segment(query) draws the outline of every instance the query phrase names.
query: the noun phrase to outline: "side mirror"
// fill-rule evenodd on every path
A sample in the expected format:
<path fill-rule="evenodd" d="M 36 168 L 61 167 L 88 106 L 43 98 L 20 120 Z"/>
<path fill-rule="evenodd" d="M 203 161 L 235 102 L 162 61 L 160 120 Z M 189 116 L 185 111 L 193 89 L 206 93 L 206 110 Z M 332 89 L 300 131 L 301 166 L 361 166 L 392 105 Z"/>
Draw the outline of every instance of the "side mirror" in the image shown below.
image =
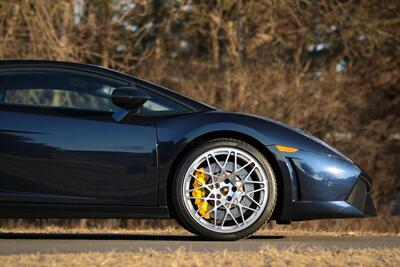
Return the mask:
<path fill-rule="evenodd" d="M 120 109 L 116 111 L 116 112 L 113 116 L 117 121 L 121 121 L 128 113 L 137 111 L 140 107 L 141 108 L 146 101 L 151 99 L 151 97 L 143 91 L 139 90 L 134 87 L 118 87 L 112 92 L 111 97 L 113 104 L 119 107 Z"/>
<path fill-rule="evenodd" d="M 150 96 L 144 92 L 133 87 L 120 87 L 115 89 L 112 93 L 111 98 L 114 104 L 115 105 L 121 108 L 131 111 L 135 111 L 142 107 L 144 103 L 148 100 L 150 100 Z"/>

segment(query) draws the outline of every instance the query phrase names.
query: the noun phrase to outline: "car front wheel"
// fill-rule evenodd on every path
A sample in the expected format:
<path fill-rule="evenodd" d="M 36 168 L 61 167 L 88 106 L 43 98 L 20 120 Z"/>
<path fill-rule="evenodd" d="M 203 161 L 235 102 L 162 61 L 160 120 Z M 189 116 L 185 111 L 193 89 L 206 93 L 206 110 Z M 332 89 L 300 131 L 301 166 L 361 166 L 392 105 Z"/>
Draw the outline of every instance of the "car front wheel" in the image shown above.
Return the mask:
<path fill-rule="evenodd" d="M 207 239 L 220 240 L 235 240 L 247 237 L 259 229 L 271 216 L 277 200 L 277 191 L 276 180 L 271 166 L 262 154 L 252 146 L 239 140 L 231 139 L 215 139 L 200 145 L 190 151 L 178 168 L 173 185 L 173 202 L 178 221 L 187 229 L 193 233 Z"/>

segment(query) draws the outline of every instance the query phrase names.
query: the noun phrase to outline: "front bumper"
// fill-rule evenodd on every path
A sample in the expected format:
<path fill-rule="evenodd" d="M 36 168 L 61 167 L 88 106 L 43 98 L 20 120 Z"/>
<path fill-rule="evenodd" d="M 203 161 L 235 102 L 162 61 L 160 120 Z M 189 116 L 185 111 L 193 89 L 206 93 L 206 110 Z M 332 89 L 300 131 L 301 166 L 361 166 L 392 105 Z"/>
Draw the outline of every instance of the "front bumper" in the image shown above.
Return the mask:
<path fill-rule="evenodd" d="M 296 201 L 292 202 L 290 215 L 290 220 L 297 221 L 317 219 L 340 218 L 360 218 L 373 217 L 377 215 L 371 196 L 371 192 L 369 191 L 365 181 L 361 178 L 359 178 L 353 188 L 346 200 L 336 201 Z"/>
<path fill-rule="evenodd" d="M 295 221 L 316 219 L 339 218 L 360 218 L 376 216 L 376 212 L 371 197 L 372 180 L 359 167 L 352 162 L 317 153 L 299 150 L 298 152 L 284 154 L 286 165 L 290 170 L 292 190 L 292 200 L 286 205 L 289 209 L 283 208 L 287 211 L 280 217 L 282 221 Z"/>

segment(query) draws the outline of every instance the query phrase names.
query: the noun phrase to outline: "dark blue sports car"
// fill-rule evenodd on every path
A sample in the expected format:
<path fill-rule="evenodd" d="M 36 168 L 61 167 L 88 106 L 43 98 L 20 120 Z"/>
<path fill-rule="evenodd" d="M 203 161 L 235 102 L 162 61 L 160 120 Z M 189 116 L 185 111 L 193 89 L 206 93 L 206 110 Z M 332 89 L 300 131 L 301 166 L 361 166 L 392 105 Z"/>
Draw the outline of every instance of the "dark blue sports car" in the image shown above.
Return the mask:
<path fill-rule="evenodd" d="M 206 105 L 144 80 L 97 66 L 53 61 L 0 61 L 0 218 L 175 218 L 188 230 L 204 238 L 222 240 L 235 240 L 249 236 L 271 219 L 284 224 L 292 221 L 327 218 L 358 218 L 376 215 L 371 198 L 371 178 L 350 159 L 317 138 L 303 131 L 266 118 L 244 114 L 227 112 Z"/>

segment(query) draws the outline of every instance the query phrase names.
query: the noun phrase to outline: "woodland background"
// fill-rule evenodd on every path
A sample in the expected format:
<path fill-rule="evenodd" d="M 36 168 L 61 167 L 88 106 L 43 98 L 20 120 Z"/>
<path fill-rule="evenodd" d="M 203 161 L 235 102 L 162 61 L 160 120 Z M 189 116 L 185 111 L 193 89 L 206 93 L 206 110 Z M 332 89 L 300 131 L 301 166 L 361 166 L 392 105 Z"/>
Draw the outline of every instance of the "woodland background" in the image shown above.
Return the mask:
<path fill-rule="evenodd" d="M 400 124 L 400 1 L 394 0 L 336 0 L 267 0 L 203 1 L 195 0 L 139 1 L 117 0 L 66 0 L 60 1 L 30 0 L 0 0 L 0 59 L 43 59 L 71 61 L 95 64 L 119 70 L 163 85 L 196 99 L 227 110 L 258 114 L 304 129 L 333 145 L 357 162 L 374 178 L 373 198 L 379 214 L 378 218 L 362 220 L 338 220 L 295 223 L 291 228 L 310 228 L 316 230 L 333 230 L 338 229 L 384 231 L 400 231 Z M 161 226 L 175 225 L 173 221 L 105 220 L 0 220 L 0 226 L 104 226 L 108 227 Z"/>

